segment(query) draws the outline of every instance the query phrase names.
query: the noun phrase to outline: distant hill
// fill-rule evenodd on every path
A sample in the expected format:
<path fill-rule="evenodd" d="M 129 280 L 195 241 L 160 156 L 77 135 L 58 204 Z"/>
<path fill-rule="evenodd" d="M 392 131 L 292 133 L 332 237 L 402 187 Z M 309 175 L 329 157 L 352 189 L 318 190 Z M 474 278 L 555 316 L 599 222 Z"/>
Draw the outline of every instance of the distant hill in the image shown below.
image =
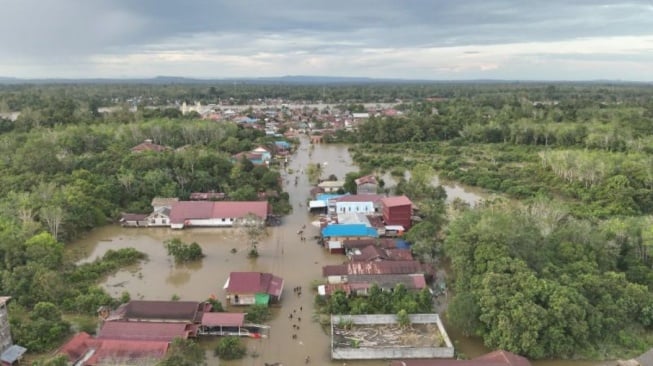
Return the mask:
<path fill-rule="evenodd" d="M 159 76 L 152 78 L 52 78 L 28 79 L 9 77 L 0 77 L 0 85 L 25 84 L 155 84 L 165 85 L 170 84 L 239 84 L 264 85 L 277 84 L 300 85 L 328 85 L 377 84 L 504 84 L 561 83 L 602 84 L 647 84 L 651 82 L 632 82 L 612 80 L 566 81 L 509 80 L 489 79 L 463 80 L 446 80 L 404 79 L 357 77 L 318 76 L 288 75 L 277 77 L 237 78 L 219 78 L 207 79 L 170 76 Z"/>

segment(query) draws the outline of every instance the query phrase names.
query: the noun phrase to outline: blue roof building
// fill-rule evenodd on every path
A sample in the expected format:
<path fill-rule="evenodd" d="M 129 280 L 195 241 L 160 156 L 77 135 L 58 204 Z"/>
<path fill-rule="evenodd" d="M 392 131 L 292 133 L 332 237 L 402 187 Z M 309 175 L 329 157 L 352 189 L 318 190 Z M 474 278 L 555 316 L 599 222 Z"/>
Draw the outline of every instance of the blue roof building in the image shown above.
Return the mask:
<path fill-rule="evenodd" d="M 286 141 L 275 141 L 275 145 L 279 148 L 284 149 L 290 149 L 291 145 Z"/>
<path fill-rule="evenodd" d="M 375 238 L 378 237 L 378 233 L 376 229 L 368 226 L 364 224 L 332 224 L 322 229 L 322 237 L 371 237 Z"/>

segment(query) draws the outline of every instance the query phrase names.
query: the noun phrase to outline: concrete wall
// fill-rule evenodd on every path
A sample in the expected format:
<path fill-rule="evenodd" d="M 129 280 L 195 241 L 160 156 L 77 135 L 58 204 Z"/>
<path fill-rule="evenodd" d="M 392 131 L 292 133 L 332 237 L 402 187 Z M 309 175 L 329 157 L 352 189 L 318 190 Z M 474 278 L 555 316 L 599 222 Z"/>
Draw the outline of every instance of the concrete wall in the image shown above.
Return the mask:
<path fill-rule="evenodd" d="M 374 213 L 375 210 L 373 202 L 336 202 L 336 213 Z"/>
<path fill-rule="evenodd" d="M 445 344 L 445 347 L 399 347 L 393 348 L 380 346 L 377 348 L 334 348 L 333 336 L 334 330 L 334 326 L 342 321 L 347 322 L 351 321 L 354 324 L 368 325 L 373 324 L 392 324 L 397 323 L 397 319 L 396 315 L 390 314 L 382 314 L 378 315 L 331 315 L 331 355 L 332 359 L 385 359 L 420 358 L 454 358 L 454 347 L 448 335 L 438 314 L 415 314 L 409 315 L 412 324 L 436 324 Z"/>

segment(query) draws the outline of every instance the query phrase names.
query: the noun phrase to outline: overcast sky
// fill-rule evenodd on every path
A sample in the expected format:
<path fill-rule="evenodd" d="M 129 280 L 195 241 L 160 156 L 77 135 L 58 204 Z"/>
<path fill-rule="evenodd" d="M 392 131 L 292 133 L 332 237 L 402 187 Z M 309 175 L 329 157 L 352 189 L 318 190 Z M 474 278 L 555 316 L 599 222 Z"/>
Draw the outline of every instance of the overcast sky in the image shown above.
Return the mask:
<path fill-rule="evenodd" d="M 186 0 L 182 1 L 158 0 L 0 0 L 0 76 L 28 78 L 152 77 L 157 75 L 209 78 L 299 75 L 344 76 L 448 80 L 461 79 L 583 80 L 600 79 L 653 81 L 653 0 L 539 0 L 260 0 Z"/>

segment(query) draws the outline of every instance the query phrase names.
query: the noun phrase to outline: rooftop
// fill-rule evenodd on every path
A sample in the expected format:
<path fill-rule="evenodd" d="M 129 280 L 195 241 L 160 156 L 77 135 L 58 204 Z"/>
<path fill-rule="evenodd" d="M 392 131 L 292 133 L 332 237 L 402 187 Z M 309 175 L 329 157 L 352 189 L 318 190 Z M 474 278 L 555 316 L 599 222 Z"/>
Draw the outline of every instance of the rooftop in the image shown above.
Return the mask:
<path fill-rule="evenodd" d="M 375 238 L 378 237 L 378 233 L 375 229 L 364 224 L 332 224 L 322 229 L 322 236 L 327 237 L 371 237 Z"/>
<path fill-rule="evenodd" d="M 133 300 L 120 306 L 109 316 L 108 321 L 119 320 L 162 320 L 173 321 L 192 322 L 199 321 L 198 316 L 202 309 L 202 303 L 191 301 L 157 301 Z"/>
<path fill-rule="evenodd" d="M 406 360 L 398 360 L 390 362 L 390 366 L 532 366 L 529 360 L 523 357 L 507 351 L 502 350 L 498 350 L 475 358 L 470 360 L 442 359 Z"/>
<path fill-rule="evenodd" d="M 97 339 L 129 340 L 146 341 L 163 341 L 170 342 L 177 337 L 185 339 L 190 335 L 189 323 L 171 323 L 124 321 L 113 321 L 104 323 L 98 334 Z"/>
<path fill-rule="evenodd" d="M 206 326 L 212 327 L 221 326 L 226 327 L 243 326 L 245 318 L 245 313 L 237 313 L 215 312 L 208 312 L 203 314 L 201 325 Z"/>
<path fill-rule="evenodd" d="M 266 293 L 273 296 L 280 296 L 283 288 L 283 279 L 277 277 L 270 273 L 252 272 L 231 272 L 225 288 L 230 293 L 250 294 L 255 293 Z"/>
<path fill-rule="evenodd" d="M 408 205 L 412 206 L 412 203 L 410 199 L 404 195 L 400 196 L 383 197 L 382 201 L 383 205 L 386 207 L 391 207 L 404 206 Z"/>
<path fill-rule="evenodd" d="M 371 194 L 363 195 L 356 194 L 358 195 L 347 195 L 337 198 L 336 202 L 372 202 L 374 203 L 379 202 L 385 197 L 381 195 Z"/>

